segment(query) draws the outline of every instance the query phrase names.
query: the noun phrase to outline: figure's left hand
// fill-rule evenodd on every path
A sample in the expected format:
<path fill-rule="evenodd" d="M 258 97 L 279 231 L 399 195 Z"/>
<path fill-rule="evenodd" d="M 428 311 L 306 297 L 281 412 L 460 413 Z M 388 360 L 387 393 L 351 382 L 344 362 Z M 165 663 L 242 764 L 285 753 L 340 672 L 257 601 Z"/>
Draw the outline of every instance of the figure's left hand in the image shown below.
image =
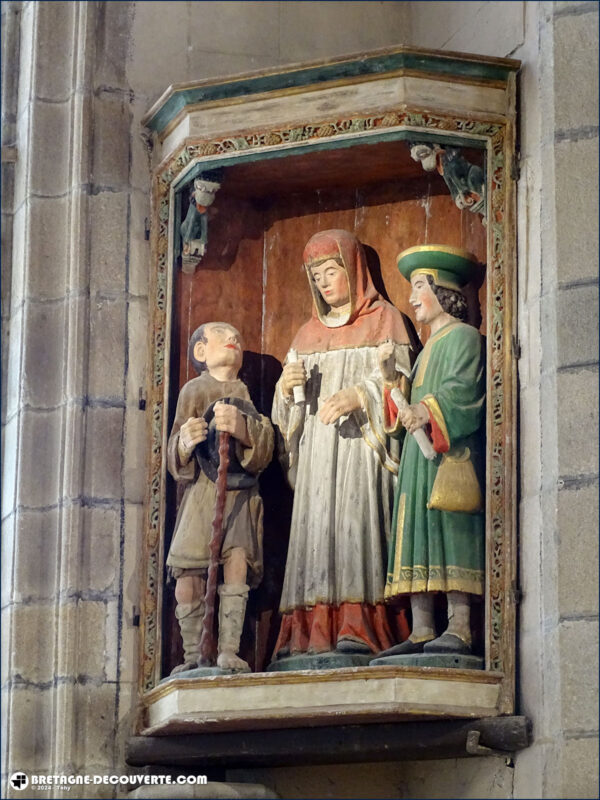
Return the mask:
<path fill-rule="evenodd" d="M 336 421 L 342 416 L 348 414 L 361 407 L 361 403 L 359 395 L 355 387 L 351 387 L 339 391 L 325 401 L 319 411 L 319 417 L 324 424 L 330 424 Z"/>
<path fill-rule="evenodd" d="M 404 411 L 399 414 L 402 424 L 411 434 L 428 423 L 429 421 L 429 415 L 426 407 L 421 402 L 414 405 L 411 405 Z"/>
<path fill-rule="evenodd" d="M 218 431 L 227 432 L 246 446 L 250 446 L 251 444 L 248 433 L 246 421 L 245 417 L 242 413 L 236 406 L 220 402 L 215 404 L 214 409 L 214 416 L 216 427 Z"/>

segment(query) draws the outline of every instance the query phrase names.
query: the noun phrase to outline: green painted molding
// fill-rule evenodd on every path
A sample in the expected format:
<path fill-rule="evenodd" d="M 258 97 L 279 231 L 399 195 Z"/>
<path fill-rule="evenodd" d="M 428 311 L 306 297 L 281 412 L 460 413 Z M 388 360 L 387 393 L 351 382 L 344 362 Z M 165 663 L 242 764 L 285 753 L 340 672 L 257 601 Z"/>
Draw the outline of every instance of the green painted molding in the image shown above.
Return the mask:
<path fill-rule="evenodd" d="M 350 56 L 328 61 L 252 73 L 225 80 L 210 80 L 187 84 L 178 84 L 170 87 L 154 105 L 141 122 L 159 135 L 179 113 L 190 105 L 237 99 L 263 93 L 278 92 L 320 84 L 325 85 L 335 82 L 346 82 L 371 76 L 385 77 L 387 73 L 392 73 L 403 70 L 430 75 L 438 75 L 447 79 L 452 77 L 481 82 L 507 82 L 509 75 L 519 70 L 520 62 L 516 60 L 473 56 L 463 54 L 407 48 L 402 48 L 391 51 L 387 50 L 361 56 Z"/>

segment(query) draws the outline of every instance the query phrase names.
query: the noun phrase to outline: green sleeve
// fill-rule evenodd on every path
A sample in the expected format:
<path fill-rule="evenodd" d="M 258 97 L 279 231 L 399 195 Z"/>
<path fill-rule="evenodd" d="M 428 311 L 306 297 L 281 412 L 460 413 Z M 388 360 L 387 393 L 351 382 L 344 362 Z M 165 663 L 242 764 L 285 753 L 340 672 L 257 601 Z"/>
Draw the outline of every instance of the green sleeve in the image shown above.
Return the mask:
<path fill-rule="evenodd" d="M 433 394 L 443 414 L 451 445 L 456 440 L 472 434 L 479 429 L 483 421 L 485 397 L 485 381 L 483 341 L 478 331 L 470 326 L 461 326 L 445 341 L 444 366 L 438 388 Z"/>

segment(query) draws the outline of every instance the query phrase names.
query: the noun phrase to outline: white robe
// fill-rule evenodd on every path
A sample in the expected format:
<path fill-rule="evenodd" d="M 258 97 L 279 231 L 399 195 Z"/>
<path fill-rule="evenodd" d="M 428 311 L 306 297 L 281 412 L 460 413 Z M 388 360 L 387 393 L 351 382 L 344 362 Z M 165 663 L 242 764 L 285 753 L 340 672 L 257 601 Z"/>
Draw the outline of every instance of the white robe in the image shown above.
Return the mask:
<path fill-rule="evenodd" d="M 281 613 L 318 604 L 364 603 L 373 604 L 383 602 L 387 563 L 387 542 L 389 538 L 400 446 L 398 441 L 385 435 L 383 422 L 382 385 L 376 346 L 363 346 L 298 356 L 304 361 L 308 379 L 305 389 L 306 403 L 296 405 L 283 397 L 280 382 L 276 388 L 272 417 L 282 436 L 282 459 L 295 492 L 288 554 L 280 607 Z M 320 421 L 317 410 L 337 390 L 357 386 L 363 407 L 327 426 Z M 410 370 L 408 345 L 396 345 L 396 364 Z"/>

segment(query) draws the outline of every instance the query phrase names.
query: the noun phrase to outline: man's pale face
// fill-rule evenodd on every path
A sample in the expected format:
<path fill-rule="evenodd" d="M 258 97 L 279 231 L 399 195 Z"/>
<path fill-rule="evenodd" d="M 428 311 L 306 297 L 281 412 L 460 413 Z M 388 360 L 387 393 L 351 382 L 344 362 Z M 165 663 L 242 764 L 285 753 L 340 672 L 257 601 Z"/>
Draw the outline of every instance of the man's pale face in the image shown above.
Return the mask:
<path fill-rule="evenodd" d="M 425 171 L 431 171 L 435 170 L 437 165 L 436 152 L 434 148 L 425 144 L 420 144 L 411 148 L 411 156 L 413 160 L 421 162 L 422 166 Z"/>
<path fill-rule="evenodd" d="M 339 307 L 348 303 L 350 298 L 348 281 L 346 270 L 342 267 L 333 259 L 329 259 L 321 264 L 310 269 L 313 280 L 320 294 L 327 304 L 332 307 Z"/>
<path fill-rule="evenodd" d="M 426 275 L 419 273 L 411 277 L 411 283 L 412 289 L 409 300 L 415 311 L 416 320 L 421 323 L 430 325 L 439 315 L 444 313 L 442 308 L 437 298 L 430 285 Z"/>
<path fill-rule="evenodd" d="M 243 355 L 243 343 L 240 333 L 230 325 L 208 324 L 204 331 L 206 342 L 198 341 L 194 348 L 194 355 L 197 360 L 204 361 L 209 372 L 214 368 L 225 367 L 234 367 L 238 372 L 241 367 Z"/>
<path fill-rule="evenodd" d="M 207 207 L 211 205 L 214 201 L 216 193 L 220 185 L 212 182 L 204 182 L 197 179 L 194 183 L 194 195 L 196 203 L 202 206 Z"/>

